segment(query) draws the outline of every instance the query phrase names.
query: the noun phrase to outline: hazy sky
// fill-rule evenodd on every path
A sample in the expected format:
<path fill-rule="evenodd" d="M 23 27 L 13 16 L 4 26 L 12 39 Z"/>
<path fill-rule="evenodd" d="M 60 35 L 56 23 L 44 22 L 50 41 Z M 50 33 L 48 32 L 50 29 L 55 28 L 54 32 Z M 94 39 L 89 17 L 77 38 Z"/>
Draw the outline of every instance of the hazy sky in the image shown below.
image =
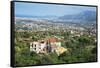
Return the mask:
<path fill-rule="evenodd" d="M 15 15 L 22 15 L 35 16 L 49 16 L 47 15 L 52 16 L 52 15 L 55 16 L 60 16 L 74 14 L 78 13 L 82 11 L 88 11 L 86 10 L 92 11 L 96 11 L 96 8 L 94 7 L 81 6 L 77 6 L 73 5 L 75 6 L 69 5 L 62 5 L 48 4 L 32 3 L 18 2 L 17 2 L 15 4 Z"/>

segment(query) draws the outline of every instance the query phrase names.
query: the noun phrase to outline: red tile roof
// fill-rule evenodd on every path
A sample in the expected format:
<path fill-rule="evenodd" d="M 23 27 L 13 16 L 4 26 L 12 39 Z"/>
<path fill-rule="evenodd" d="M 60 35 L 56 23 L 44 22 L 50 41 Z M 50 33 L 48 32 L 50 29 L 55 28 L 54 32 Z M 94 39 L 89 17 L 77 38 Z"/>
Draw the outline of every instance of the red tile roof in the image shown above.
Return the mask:
<path fill-rule="evenodd" d="M 57 42 L 59 40 L 57 38 L 53 37 L 49 38 L 48 37 L 48 42 Z"/>

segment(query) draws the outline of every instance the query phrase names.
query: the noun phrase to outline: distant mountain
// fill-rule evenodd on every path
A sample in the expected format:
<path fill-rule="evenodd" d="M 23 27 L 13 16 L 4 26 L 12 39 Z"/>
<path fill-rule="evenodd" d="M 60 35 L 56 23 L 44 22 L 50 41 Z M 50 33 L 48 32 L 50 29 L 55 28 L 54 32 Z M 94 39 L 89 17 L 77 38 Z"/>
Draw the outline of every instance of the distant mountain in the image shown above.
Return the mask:
<path fill-rule="evenodd" d="M 16 17 L 21 17 L 24 18 L 22 17 L 28 18 L 32 18 L 34 16 L 26 15 L 16 15 Z"/>
<path fill-rule="evenodd" d="M 96 12 L 94 11 L 84 11 L 78 14 L 70 15 L 65 15 L 61 17 L 59 17 L 59 19 L 66 20 L 79 21 L 90 21 L 88 22 L 92 21 L 96 21 Z"/>
<path fill-rule="evenodd" d="M 50 15 L 42 16 L 38 16 L 26 15 L 16 15 L 16 17 L 20 17 L 25 18 L 23 17 L 28 18 L 39 18 L 43 19 L 48 18 L 57 18 L 57 16 Z"/>

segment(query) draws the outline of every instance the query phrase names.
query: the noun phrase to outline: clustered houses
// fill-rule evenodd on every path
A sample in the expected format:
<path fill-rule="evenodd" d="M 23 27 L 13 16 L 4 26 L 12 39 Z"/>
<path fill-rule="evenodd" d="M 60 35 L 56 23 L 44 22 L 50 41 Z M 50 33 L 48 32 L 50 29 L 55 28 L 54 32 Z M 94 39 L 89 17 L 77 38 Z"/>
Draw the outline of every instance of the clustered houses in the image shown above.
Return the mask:
<path fill-rule="evenodd" d="M 68 50 L 66 49 L 65 48 L 61 46 L 61 44 L 60 40 L 54 37 L 52 37 L 45 40 L 42 40 L 34 41 L 30 43 L 30 51 L 33 51 L 37 53 L 46 53 L 55 52 L 59 55 Z"/>

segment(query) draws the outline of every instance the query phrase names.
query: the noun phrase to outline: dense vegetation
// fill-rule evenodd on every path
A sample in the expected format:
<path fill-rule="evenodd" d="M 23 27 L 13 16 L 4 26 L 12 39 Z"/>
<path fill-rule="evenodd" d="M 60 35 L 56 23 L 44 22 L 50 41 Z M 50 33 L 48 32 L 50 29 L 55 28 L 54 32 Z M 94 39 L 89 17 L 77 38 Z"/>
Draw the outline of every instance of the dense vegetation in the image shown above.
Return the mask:
<path fill-rule="evenodd" d="M 89 35 L 82 35 L 79 37 L 80 36 L 75 36 L 72 34 L 69 33 L 71 32 L 30 32 L 26 31 L 28 32 L 15 32 L 15 66 L 22 66 L 31 65 L 46 64 L 52 64 L 67 63 L 83 62 L 92 62 L 97 61 L 96 56 L 97 51 L 96 47 L 97 43 L 93 40 L 95 40 L 95 36 L 90 36 L 89 38 Z M 59 56 L 55 53 L 43 54 L 38 54 L 34 52 L 30 52 L 29 43 L 32 41 L 40 39 L 47 37 L 49 36 L 54 36 L 63 37 L 62 46 L 68 49 L 69 50 L 65 52 Z"/>

